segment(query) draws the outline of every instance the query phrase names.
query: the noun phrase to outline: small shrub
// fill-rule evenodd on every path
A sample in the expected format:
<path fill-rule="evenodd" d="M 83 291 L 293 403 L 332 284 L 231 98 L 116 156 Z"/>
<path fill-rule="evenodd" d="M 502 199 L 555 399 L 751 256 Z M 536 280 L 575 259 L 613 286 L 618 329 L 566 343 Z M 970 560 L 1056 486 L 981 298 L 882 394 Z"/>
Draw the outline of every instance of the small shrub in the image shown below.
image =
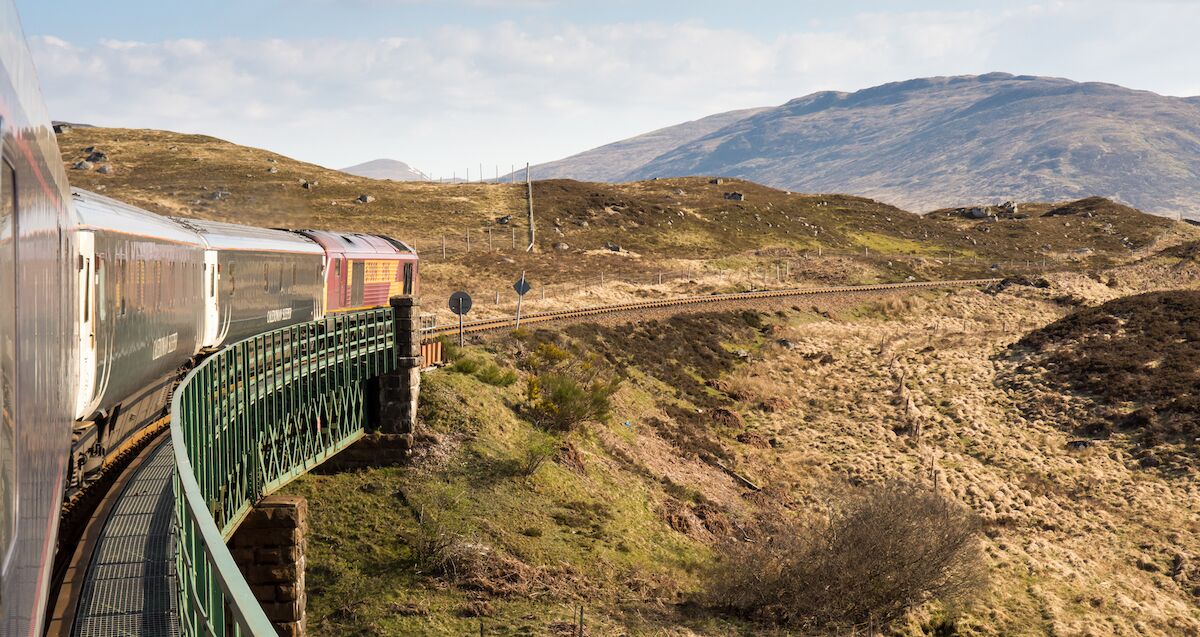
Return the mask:
<path fill-rule="evenodd" d="M 572 358 L 571 353 L 554 343 L 548 342 L 541 342 L 537 347 L 525 360 L 525 365 L 532 371 L 536 373 L 543 373 L 564 364 Z"/>
<path fill-rule="evenodd" d="M 449 568 L 454 546 L 462 540 L 462 534 L 448 524 L 437 514 L 428 514 L 422 509 L 418 515 L 416 530 L 410 543 L 413 559 L 421 570 L 436 575 L 444 572 Z"/>
<path fill-rule="evenodd" d="M 457 339 L 447 336 L 443 336 L 439 338 L 442 347 L 443 355 L 446 361 L 452 362 L 456 361 L 463 356 L 463 348 L 458 346 Z"/>
<path fill-rule="evenodd" d="M 978 546 L 978 523 L 968 512 L 931 491 L 900 487 L 872 487 L 860 496 L 841 501 L 829 519 L 806 528 L 768 521 L 749 542 L 731 542 L 709 577 L 710 603 L 744 615 L 809 630 L 851 629 L 870 624 L 885 626 L 903 616 L 911 607 L 931 599 L 951 603 L 974 595 L 983 585 L 983 568 Z"/>
<path fill-rule="evenodd" d="M 554 456 L 558 449 L 557 441 L 554 437 L 544 434 L 536 434 L 528 440 L 516 462 L 515 473 L 519 476 L 527 480 L 533 476 L 543 464 Z"/>
<path fill-rule="evenodd" d="M 475 374 L 482 382 L 499 387 L 508 387 L 517 381 L 517 375 L 514 370 L 507 368 L 503 368 L 494 364 L 489 364 L 478 370 Z"/>
<path fill-rule="evenodd" d="M 515 370 L 502 367 L 479 357 L 462 355 L 449 366 L 450 370 L 457 373 L 474 376 L 482 382 L 499 387 L 508 387 L 517 381 L 517 375 Z"/>
<path fill-rule="evenodd" d="M 467 375 L 474 375 L 483 366 L 483 362 L 478 358 L 474 357 L 460 356 L 450 367 L 451 371 Z"/>
<path fill-rule="evenodd" d="M 556 372 L 546 372 L 538 375 L 529 381 L 527 392 L 530 416 L 536 424 L 552 431 L 565 432 L 573 431 L 585 423 L 604 420 L 611 412 L 611 397 L 619 387 L 616 378 L 606 382 L 598 379 L 586 384 L 570 375 Z"/>

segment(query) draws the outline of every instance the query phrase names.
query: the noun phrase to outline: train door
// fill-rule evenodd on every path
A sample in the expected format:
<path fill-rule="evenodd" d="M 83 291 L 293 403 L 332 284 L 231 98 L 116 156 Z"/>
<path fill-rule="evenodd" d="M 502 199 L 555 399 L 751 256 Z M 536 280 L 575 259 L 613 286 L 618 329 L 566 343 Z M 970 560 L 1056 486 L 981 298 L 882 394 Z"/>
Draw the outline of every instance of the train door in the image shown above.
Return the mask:
<path fill-rule="evenodd" d="M 203 347 L 214 347 L 218 345 L 221 325 L 218 298 L 218 284 L 220 276 L 217 251 L 213 250 L 206 250 L 204 254 L 204 262 L 202 270 L 202 293 L 204 301 L 203 335 L 201 341 Z"/>
<path fill-rule="evenodd" d="M 353 262 L 353 267 L 351 281 L 351 294 L 350 307 L 357 308 L 361 307 L 364 303 L 365 269 L 365 261 L 358 260 Z"/>
<path fill-rule="evenodd" d="M 79 250 L 77 257 L 78 289 L 78 300 L 77 319 L 79 326 L 78 354 L 80 375 L 75 408 L 77 418 L 83 418 L 89 415 L 83 413 L 94 395 L 96 387 L 96 334 L 98 294 L 99 263 L 95 249 L 95 235 L 91 232 L 79 232 L 77 235 Z"/>
<path fill-rule="evenodd" d="M 7 160 L 0 159 L 0 583 L 5 579 L 15 542 L 20 496 L 17 492 L 18 463 L 20 459 L 15 451 L 18 437 L 17 346 L 16 322 L 17 312 L 16 279 L 18 223 L 17 214 L 16 171 Z"/>
<path fill-rule="evenodd" d="M 410 262 L 406 262 L 403 266 L 403 293 L 406 295 L 414 295 L 414 264 Z"/>

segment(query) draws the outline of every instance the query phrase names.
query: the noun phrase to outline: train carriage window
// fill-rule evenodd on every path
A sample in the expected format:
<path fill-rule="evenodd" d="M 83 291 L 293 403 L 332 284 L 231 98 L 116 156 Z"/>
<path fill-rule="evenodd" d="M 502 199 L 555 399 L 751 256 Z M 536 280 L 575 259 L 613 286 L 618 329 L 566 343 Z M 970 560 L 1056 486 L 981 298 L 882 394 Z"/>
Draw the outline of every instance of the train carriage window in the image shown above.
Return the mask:
<path fill-rule="evenodd" d="M 16 390 L 17 368 L 16 309 L 17 217 L 16 170 L 5 160 L 0 160 L 0 568 L 6 563 L 14 541 L 19 499 L 16 482 L 17 472 L 16 464 L 17 420 Z"/>
<path fill-rule="evenodd" d="M 116 314 L 123 317 L 126 313 L 126 298 L 125 293 L 128 288 L 126 280 L 127 270 L 127 263 L 124 255 L 118 254 L 116 257 L 117 270 L 114 278 L 115 288 L 114 298 L 118 305 Z"/>
<path fill-rule="evenodd" d="M 81 257 L 82 265 L 80 269 L 81 273 L 82 297 L 83 304 L 82 313 L 82 319 L 85 323 L 90 320 L 90 308 L 92 283 L 91 268 L 91 259 Z"/>
<path fill-rule="evenodd" d="M 413 295 L 413 263 L 405 263 L 403 269 L 404 283 L 403 288 L 406 295 Z"/>
<path fill-rule="evenodd" d="M 106 317 L 106 276 L 104 268 L 104 258 L 102 254 L 97 254 L 95 268 L 96 294 L 97 316 L 100 321 L 104 321 Z"/>
<path fill-rule="evenodd" d="M 144 309 L 146 304 L 146 283 L 145 278 L 146 262 L 140 258 L 134 261 L 134 290 L 136 294 L 137 306 Z"/>

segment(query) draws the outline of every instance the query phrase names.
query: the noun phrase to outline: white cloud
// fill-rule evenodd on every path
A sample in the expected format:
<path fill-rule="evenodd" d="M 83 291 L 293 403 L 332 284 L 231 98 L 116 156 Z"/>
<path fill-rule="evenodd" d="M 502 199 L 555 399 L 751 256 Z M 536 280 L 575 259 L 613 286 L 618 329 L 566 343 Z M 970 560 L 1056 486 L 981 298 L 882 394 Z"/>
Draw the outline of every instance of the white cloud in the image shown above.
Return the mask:
<path fill-rule="evenodd" d="M 381 156 L 396 157 L 437 173 L 463 172 L 482 160 L 489 175 L 492 165 L 549 160 L 650 129 L 733 108 L 774 104 L 821 89 L 849 90 L 918 76 L 1005 71 L 1109 81 L 1176 94 L 1196 94 L 1193 65 L 1200 51 L 1187 29 L 1200 21 L 1200 7 L 1170 3 L 1132 5 L 1116 2 L 1061 2 L 994 11 L 865 13 L 837 23 L 806 24 L 803 29 L 769 36 L 694 22 L 532 26 L 506 21 L 483 27 L 444 27 L 417 36 L 377 39 L 104 41 L 87 47 L 48 35 L 31 39 L 35 57 L 53 117 L 106 125 L 163 128 L 212 134 L 335 167 Z"/>

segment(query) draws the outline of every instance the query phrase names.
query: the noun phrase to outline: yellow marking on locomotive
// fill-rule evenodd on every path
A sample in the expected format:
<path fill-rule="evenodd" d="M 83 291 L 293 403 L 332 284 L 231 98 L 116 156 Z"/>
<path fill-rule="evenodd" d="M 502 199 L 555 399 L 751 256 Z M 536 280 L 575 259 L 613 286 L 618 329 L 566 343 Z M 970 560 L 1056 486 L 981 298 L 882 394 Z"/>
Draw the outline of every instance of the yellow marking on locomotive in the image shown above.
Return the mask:
<path fill-rule="evenodd" d="M 399 264 L 397 261 L 374 260 L 365 262 L 364 273 L 364 284 L 374 284 L 389 283 L 395 281 L 397 273 L 397 268 Z"/>

